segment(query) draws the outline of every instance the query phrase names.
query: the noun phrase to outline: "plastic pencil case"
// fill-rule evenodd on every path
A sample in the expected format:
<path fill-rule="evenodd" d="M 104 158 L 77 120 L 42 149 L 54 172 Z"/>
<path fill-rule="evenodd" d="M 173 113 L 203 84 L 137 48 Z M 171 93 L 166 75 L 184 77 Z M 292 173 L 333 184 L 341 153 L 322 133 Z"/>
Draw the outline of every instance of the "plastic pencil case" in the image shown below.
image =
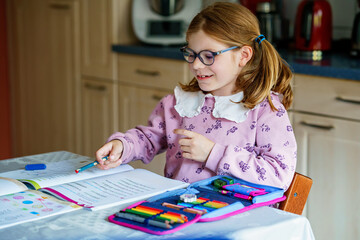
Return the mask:
<path fill-rule="evenodd" d="M 181 210 L 172 209 L 167 207 L 162 206 L 160 201 L 151 202 L 147 201 L 141 201 L 119 211 L 121 213 L 125 213 L 129 210 L 140 208 L 146 209 L 147 208 L 152 209 L 156 209 L 162 212 L 153 215 L 149 217 L 145 217 L 141 221 L 141 217 L 134 220 L 122 217 L 117 216 L 117 213 L 108 217 L 108 220 L 113 223 L 148 233 L 159 235 L 163 235 L 172 233 L 177 231 L 183 228 L 196 222 L 200 219 L 201 215 L 193 213 L 185 212 Z M 167 221 L 161 221 L 161 218 L 165 215 L 170 213 L 172 217 L 177 215 L 184 216 L 178 218 L 183 219 L 183 222 L 178 222 L 176 221 L 170 224 L 168 223 L 172 218 Z M 169 197 L 163 200 L 168 201 Z M 159 219 L 160 221 L 155 221 Z"/>
<path fill-rule="evenodd" d="M 122 210 L 131 209 L 137 206 L 145 206 L 181 214 L 187 217 L 188 222 L 172 224 L 171 229 L 155 226 L 146 222 L 134 221 L 113 215 L 109 216 L 109 221 L 120 225 L 150 233 L 160 235 L 172 233 L 192 224 L 198 222 L 206 222 L 219 220 L 262 206 L 267 206 L 284 200 L 285 198 L 283 189 L 265 185 L 256 184 L 232 177 L 226 176 L 217 176 L 193 183 L 185 189 L 180 189 L 166 192 L 151 198 L 146 201 L 141 201 Z M 251 190 L 249 195 L 225 189 L 229 185 L 237 188 L 240 186 Z M 220 188 L 214 187 L 214 181 L 218 179 L 224 178 L 233 180 L 231 184 L 226 184 Z M 195 202 L 185 203 L 181 202 L 180 197 L 185 194 L 196 195 L 197 199 Z M 201 214 L 191 213 L 184 210 L 190 210 L 188 208 L 203 211 Z M 180 203 L 182 208 L 178 210 L 165 206 L 179 206 Z M 250 193 L 257 190 L 261 191 L 261 195 Z M 221 206 L 217 208 L 210 204 Z M 242 194 L 241 198 L 236 194 Z M 244 197 L 244 195 L 251 197 Z"/>

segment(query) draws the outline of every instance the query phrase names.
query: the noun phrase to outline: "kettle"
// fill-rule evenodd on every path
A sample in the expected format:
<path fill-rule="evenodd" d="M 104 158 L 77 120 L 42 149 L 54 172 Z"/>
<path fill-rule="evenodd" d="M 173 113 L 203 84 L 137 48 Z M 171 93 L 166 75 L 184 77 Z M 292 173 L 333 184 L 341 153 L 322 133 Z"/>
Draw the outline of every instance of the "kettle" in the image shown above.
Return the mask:
<path fill-rule="evenodd" d="M 330 50 L 331 46 L 332 36 L 332 13 L 330 4 L 325 0 L 302 0 L 299 4 L 297 9 L 295 27 L 295 47 L 297 50 L 308 51 L 319 51 Z"/>
<path fill-rule="evenodd" d="M 360 12 L 358 12 L 355 17 L 352 30 L 351 43 L 351 48 L 350 55 L 354 57 L 360 57 Z M 358 0 L 359 8 L 360 6 L 360 0 Z"/>

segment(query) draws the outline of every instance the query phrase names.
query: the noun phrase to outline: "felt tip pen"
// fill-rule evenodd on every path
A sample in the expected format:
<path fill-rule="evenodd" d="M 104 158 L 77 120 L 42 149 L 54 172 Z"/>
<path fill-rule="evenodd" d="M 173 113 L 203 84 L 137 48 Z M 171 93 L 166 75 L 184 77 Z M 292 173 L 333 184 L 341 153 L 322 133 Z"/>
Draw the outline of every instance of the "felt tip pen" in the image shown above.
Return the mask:
<path fill-rule="evenodd" d="M 97 161 L 95 161 L 91 163 L 84 166 L 80 168 L 75 170 L 75 173 L 78 173 L 94 166 L 98 165 L 100 163 Z M 108 160 L 108 156 L 104 157 L 101 159 L 105 161 Z"/>

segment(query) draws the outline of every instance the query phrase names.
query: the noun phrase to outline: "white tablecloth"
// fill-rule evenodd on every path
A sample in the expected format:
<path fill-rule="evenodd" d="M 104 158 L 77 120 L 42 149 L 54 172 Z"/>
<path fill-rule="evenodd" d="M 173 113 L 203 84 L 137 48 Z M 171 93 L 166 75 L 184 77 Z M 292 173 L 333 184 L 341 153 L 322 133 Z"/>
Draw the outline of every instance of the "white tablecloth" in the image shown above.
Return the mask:
<path fill-rule="evenodd" d="M 108 222 L 107 217 L 125 206 L 120 206 L 93 212 L 86 210 L 81 210 L 37 221 L 22 224 L 0 230 L 0 240 L 11 239 L 78 239 L 143 239 L 233 239 L 282 239 L 286 240 L 299 239 L 314 239 L 313 233 L 309 222 L 305 217 L 289 213 L 276 209 L 268 207 L 262 207 L 239 214 L 220 221 L 203 223 L 196 223 L 175 233 L 161 236 L 153 235 L 130 229 Z M 43 163 L 68 159 L 73 158 L 83 158 L 78 155 L 62 151 L 0 161 L 0 172 L 3 172 L 23 168 L 25 164 L 32 163 Z"/>

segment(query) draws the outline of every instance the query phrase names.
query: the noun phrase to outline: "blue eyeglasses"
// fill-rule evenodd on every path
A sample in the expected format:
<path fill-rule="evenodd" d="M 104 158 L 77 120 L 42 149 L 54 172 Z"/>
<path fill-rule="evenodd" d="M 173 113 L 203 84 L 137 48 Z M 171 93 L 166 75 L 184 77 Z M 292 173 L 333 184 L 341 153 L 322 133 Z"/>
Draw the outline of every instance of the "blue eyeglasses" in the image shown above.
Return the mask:
<path fill-rule="evenodd" d="M 203 50 L 198 53 L 197 53 L 193 50 L 191 48 L 185 47 L 183 47 L 179 50 L 183 53 L 184 59 L 189 63 L 193 63 L 195 60 L 197 56 L 201 62 L 205 65 L 207 66 L 211 66 L 214 62 L 215 60 L 215 56 L 216 56 L 225 52 L 238 48 L 238 46 L 234 46 L 220 51 L 214 52 L 207 50 Z"/>

